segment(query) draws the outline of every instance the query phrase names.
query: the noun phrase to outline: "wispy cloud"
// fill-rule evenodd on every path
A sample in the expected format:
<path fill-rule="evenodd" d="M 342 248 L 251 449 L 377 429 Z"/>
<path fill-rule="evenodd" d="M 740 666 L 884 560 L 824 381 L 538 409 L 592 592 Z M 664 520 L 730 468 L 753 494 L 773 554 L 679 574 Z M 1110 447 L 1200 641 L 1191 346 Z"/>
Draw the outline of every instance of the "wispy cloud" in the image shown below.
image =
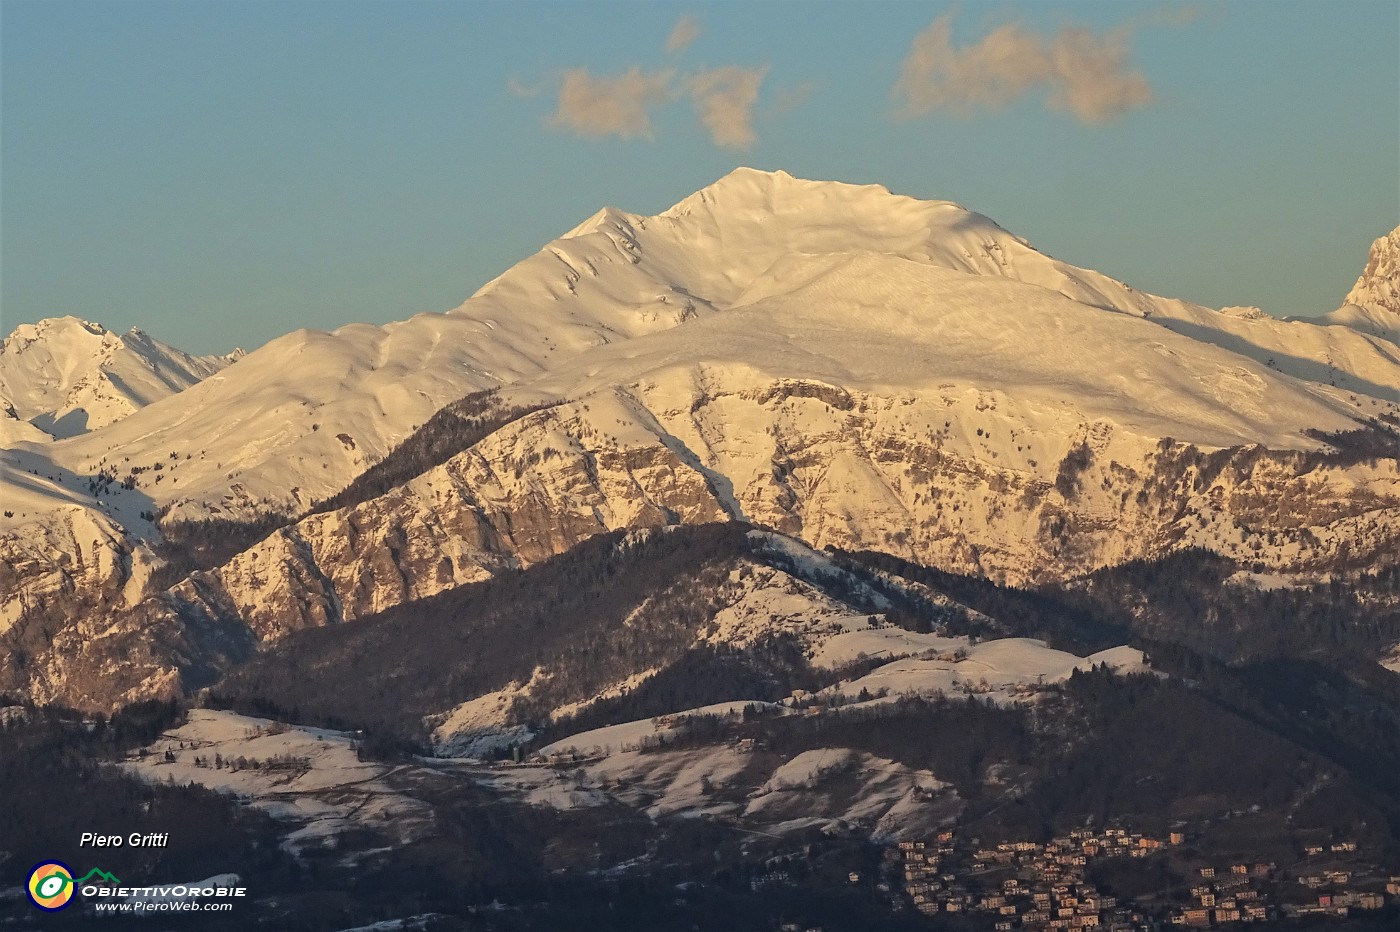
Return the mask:
<path fill-rule="evenodd" d="M 760 87 L 769 69 L 765 67 L 747 68 L 736 66 L 725 66 L 700 72 L 687 80 L 686 85 L 700 119 L 716 145 L 727 148 L 744 149 L 752 145 L 756 138 L 752 125 L 753 111 L 758 99 Z"/>
<path fill-rule="evenodd" d="M 648 72 L 635 67 L 625 73 L 614 76 L 593 76 L 585 67 L 565 71 L 560 85 L 557 108 L 550 122 L 556 127 L 588 137 L 652 138 L 651 108 L 668 101 L 674 72 L 670 70 Z"/>
<path fill-rule="evenodd" d="M 1087 28 L 1067 26 L 1052 38 L 1035 34 L 1018 22 L 1004 24 L 972 44 L 955 48 L 951 38 L 952 16 L 945 13 L 915 37 L 893 92 L 905 116 L 922 116 L 941 109 L 966 115 L 979 108 L 998 109 L 1034 90 L 1045 89 L 1049 106 L 1066 111 L 1085 123 L 1097 124 L 1110 121 L 1151 102 L 1153 92 L 1146 78 L 1130 64 L 1128 27 L 1098 35 Z"/>
<path fill-rule="evenodd" d="M 699 36 L 701 31 L 698 21 L 693 15 L 685 14 L 680 17 L 666 40 L 665 48 L 668 53 L 678 53 L 683 51 L 691 45 Z"/>
<path fill-rule="evenodd" d="M 1085 123 L 1103 123 L 1117 118 L 1132 110 L 1146 105 L 1152 100 L 1152 92 L 1145 76 L 1129 67 L 1128 33 L 1116 30 L 1100 37 L 1083 28 L 1065 28 L 1050 49 L 1055 73 L 1059 80 L 1052 82 L 1051 105 L 1068 111 Z"/>
<path fill-rule="evenodd" d="M 585 67 L 566 70 L 533 86 L 513 77 L 507 83 L 507 91 L 517 97 L 532 97 L 557 84 L 557 105 L 548 122 L 553 128 L 584 137 L 653 138 L 652 117 L 660 109 L 690 100 L 700 123 L 715 145 L 732 149 L 747 149 L 757 140 L 754 125 L 761 89 L 770 67 L 727 65 L 682 73 L 672 69 L 647 70 L 637 65 L 622 73 L 598 76 Z M 693 15 L 681 15 L 666 41 L 666 50 L 673 54 L 684 50 L 700 35 L 700 26 Z M 779 110 L 797 106 L 811 90 L 808 84 L 780 94 L 777 103 Z"/>

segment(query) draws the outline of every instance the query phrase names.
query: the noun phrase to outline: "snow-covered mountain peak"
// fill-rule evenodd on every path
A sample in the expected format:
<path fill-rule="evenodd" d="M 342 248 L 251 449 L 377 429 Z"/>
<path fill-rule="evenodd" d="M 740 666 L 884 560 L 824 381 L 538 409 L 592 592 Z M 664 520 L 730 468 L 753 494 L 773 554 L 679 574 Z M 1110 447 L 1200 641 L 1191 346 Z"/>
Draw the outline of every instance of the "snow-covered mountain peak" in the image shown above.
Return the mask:
<path fill-rule="evenodd" d="M 738 168 L 654 217 L 642 217 L 611 210 L 601 211 L 570 234 L 573 238 L 598 233 L 613 240 L 649 272 L 719 310 L 737 305 L 758 280 L 773 276 L 775 264 L 803 256 L 878 254 L 974 275 L 1008 278 L 1050 289 L 1081 303 L 1141 317 L 1177 312 L 1181 303 L 1141 293 L 1107 276 L 1053 259 L 989 218 L 950 201 L 921 199 L 893 193 L 883 185 L 807 180 L 783 172 Z"/>
<path fill-rule="evenodd" d="M 872 252 L 943 259 L 939 253 L 956 247 L 954 241 L 975 240 L 957 246 L 1028 245 L 989 219 L 948 201 L 924 200 L 893 194 L 885 186 L 801 179 L 782 171 L 768 172 L 741 167 L 654 217 L 657 227 L 683 239 L 691 248 L 707 246 L 746 267 L 763 266 L 747 274 L 754 278 L 781 256 L 798 253 Z M 962 256 L 962 264 L 977 262 L 975 255 L 980 249 L 966 249 L 975 256 Z M 967 271 L 994 271 L 981 267 Z"/>
<path fill-rule="evenodd" d="M 785 173 L 738 169 L 654 217 L 606 208 L 510 268 L 454 310 L 382 326 L 355 323 L 332 332 L 298 331 L 271 342 L 211 379 L 101 432 L 56 444 L 46 455 L 80 477 L 110 467 L 119 450 L 124 469 L 173 463 L 141 490 L 173 519 L 299 511 L 334 494 L 397 446 L 445 404 L 475 391 L 514 386 L 570 399 L 674 368 L 756 369 L 766 377 L 819 378 L 837 386 L 919 393 L 936 389 L 958 372 L 961 385 L 1021 390 L 1144 433 L 1213 445 L 1256 441 L 1311 448 L 1302 430 L 1347 428 L 1356 405 L 1391 394 L 1397 363 L 1366 338 L 1341 328 L 1290 325 L 1249 314 L 1231 315 L 1139 292 L 1107 276 L 1045 256 L 989 219 L 950 202 L 899 196 L 880 186 L 804 180 Z M 1298 403 L 1274 418 L 1253 411 L 1253 393 L 1275 384 L 1275 373 L 1298 381 L 1278 388 Z M 1142 399 L 1161 395 L 1160 411 L 1143 411 Z M 1369 400 L 1337 403 L 1339 393 Z"/>
<path fill-rule="evenodd" d="M 872 212 L 893 212 L 901 206 L 949 208 L 966 213 L 972 213 L 959 205 L 946 201 L 926 201 L 892 193 L 887 187 L 877 184 L 855 184 L 837 181 L 813 180 L 796 177 L 783 170 L 767 171 L 744 167 L 738 167 L 715 182 L 688 196 L 659 216 L 666 217 L 684 217 L 707 205 L 731 212 L 753 210 L 767 213 L 809 211 L 818 205 L 826 205 L 826 213 L 850 213 L 853 206 L 858 204 Z"/>
<path fill-rule="evenodd" d="M 86 346 L 114 343 L 119 338 L 98 323 L 71 316 L 44 319 L 34 323 L 20 323 L 0 345 L 0 352 L 8 355 L 17 353 L 40 341 L 82 342 Z"/>
<path fill-rule="evenodd" d="M 1368 309 L 1389 311 L 1393 313 L 1400 313 L 1400 226 L 1387 234 L 1376 239 L 1371 246 L 1366 267 L 1345 299 L 1346 303 Z"/>
<path fill-rule="evenodd" d="M 1376 239 L 1371 246 L 1365 268 L 1348 294 L 1342 306 L 1336 310 L 1312 319 L 1314 323 L 1344 327 L 1394 343 L 1400 343 L 1400 226 L 1389 233 Z"/>
<path fill-rule="evenodd" d="M 756 282 L 764 293 L 783 286 L 781 269 L 804 257 L 876 254 L 973 275 L 1012 279 L 1050 289 L 1083 304 L 1140 317 L 1172 312 L 1180 303 L 1143 294 L 1109 277 L 1053 259 L 987 217 L 949 201 L 919 199 L 892 193 L 884 186 L 800 179 L 787 173 L 739 168 L 653 217 L 606 207 L 483 287 L 452 313 L 501 326 L 529 306 L 531 335 L 521 334 L 521 343 L 536 343 L 526 354 L 538 360 L 542 345 L 580 352 L 598 344 L 664 330 L 698 316 L 748 302 Z M 538 336 L 547 329 L 551 337 L 541 345 Z"/>
<path fill-rule="evenodd" d="M 175 394 L 223 368 L 243 354 L 241 350 L 227 356 L 196 356 L 182 352 L 135 328 L 125 334 L 114 333 L 100 324 L 69 316 L 18 325 L 0 346 L 0 399 L 22 420 L 28 421 L 51 436 L 67 437 L 105 426 L 159 399 Z"/>

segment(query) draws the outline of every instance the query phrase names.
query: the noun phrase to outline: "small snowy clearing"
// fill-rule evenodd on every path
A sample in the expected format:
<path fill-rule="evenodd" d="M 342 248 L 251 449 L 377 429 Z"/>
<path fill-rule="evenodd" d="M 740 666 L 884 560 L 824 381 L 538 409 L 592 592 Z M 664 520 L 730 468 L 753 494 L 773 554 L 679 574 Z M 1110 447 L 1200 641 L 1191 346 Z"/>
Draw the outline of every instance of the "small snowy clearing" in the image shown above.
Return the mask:
<path fill-rule="evenodd" d="M 404 768 L 359 760 L 350 734 L 326 729 L 293 726 L 219 710 L 193 709 L 183 725 L 164 734 L 138 757 L 129 759 L 124 766 L 149 782 L 195 783 L 217 791 L 238 796 L 277 819 L 301 824 L 284 842 L 293 851 L 333 844 L 335 836 L 353 827 L 377 827 L 404 841 L 430 825 L 430 809 L 392 786 L 386 778 Z"/>
<path fill-rule="evenodd" d="M 1006 638 L 974 644 L 963 641 L 963 646 L 934 658 L 907 658 L 886 664 L 855 680 L 830 687 L 821 694 L 827 696 L 857 697 L 863 692 L 873 697 L 924 696 L 963 694 L 982 695 L 998 703 L 1021 701 L 1041 686 L 1062 682 L 1077 670 L 1085 671 L 1104 663 L 1119 673 L 1141 672 L 1147 668 L 1142 651 L 1123 645 L 1085 657 L 1049 648 L 1043 641 L 1027 638 Z"/>
<path fill-rule="evenodd" d="M 712 715 L 739 717 L 748 705 L 764 709 L 774 708 L 774 704 L 755 700 L 737 700 L 677 712 L 669 715 L 613 725 L 580 733 L 541 748 L 539 753 L 546 757 L 564 753 L 586 756 L 599 756 L 640 748 L 649 739 L 683 724 L 686 717 Z"/>

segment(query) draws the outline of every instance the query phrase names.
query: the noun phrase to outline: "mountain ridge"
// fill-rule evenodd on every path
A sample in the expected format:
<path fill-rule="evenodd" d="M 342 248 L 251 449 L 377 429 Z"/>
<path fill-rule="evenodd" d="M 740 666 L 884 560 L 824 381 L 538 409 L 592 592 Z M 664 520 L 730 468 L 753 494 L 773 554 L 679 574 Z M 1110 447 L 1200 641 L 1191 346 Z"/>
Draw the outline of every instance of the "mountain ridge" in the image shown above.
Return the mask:
<path fill-rule="evenodd" d="M 301 330 L 273 341 L 176 404 L 153 407 L 124 428 L 58 445 L 49 455 L 74 472 L 91 473 L 119 446 L 132 459 L 205 451 L 205 465 L 181 470 L 180 495 L 156 489 L 158 503 L 184 518 L 272 509 L 295 512 L 338 491 L 446 403 L 471 392 L 527 380 L 595 348 L 652 335 L 729 308 L 773 268 L 797 255 L 875 253 L 988 277 L 1021 279 L 1086 304 L 1156 321 L 1199 342 L 1212 342 L 1306 381 L 1374 393 L 1396 384 L 1400 360 L 1351 331 L 1230 318 L 1186 303 L 1147 295 L 1095 272 L 1070 267 L 1042 255 L 986 218 L 946 202 L 924 202 L 889 194 L 876 187 L 800 181 L 789 176 L 739 169 L 657 217 L 645 218 L 606 208 L 593 228 L 586 223 L 515 266 L 447 314 L 425 314 L 381 328 L 357 323 L 327 334 Z M 244 431 L 257 435 L 256 443 L 231 446 Z M 767 214 L 769 202 L 784 204 L 779 213 Z M 256 402 L 226 407 L 242 397 Z"/>
<path fill-rule="evenodd" d="M 1382 560 L 1400 537 L 1400 467 L 1385 446 L 1400 418 L 1400 358 L 1384 340 L 1348 329 L 1218 311 L 1137 291 L 1104 275 L 1050 259 L 986 218 L 953 204 L 904 198 L 884 190 L 740 169 L 652 218 L 606 208 L 487 284 L 459 308 L 388 325 L 291 332 L 189 388 L 86 436 L 44 444 L 18 442 L 0 460 L 0 481 L 19 504 L 0 519 L 0 576 L 7 593 L 0 624 L 33 669 L 36 694 L 64 696 L 66 659 L 34 633 L 93 612 L 78 628 L 126 638 L 163 630 L 144 680 L 121 681 L 102 701 L 179 692 L 183 669 L 210 670 L 293 632 L 384 611 L 551 558 L 598 534 L 726 520 L 748 520 L 813 546 L 878 551 L 956 572 L 1019 584 L 1074 578 L 1108 565 L 1200 547 L 1280 576 L 1316 579 Z M 234 556 L 171 581 L 160 549 L 206 521 L 258 528 Z M 425 448 L 431 459 L 336 499 L 459 399 L 486 391 L 492 403 Z M 91 553 L 75 544 L 95 526 L 107 542 Z"/>

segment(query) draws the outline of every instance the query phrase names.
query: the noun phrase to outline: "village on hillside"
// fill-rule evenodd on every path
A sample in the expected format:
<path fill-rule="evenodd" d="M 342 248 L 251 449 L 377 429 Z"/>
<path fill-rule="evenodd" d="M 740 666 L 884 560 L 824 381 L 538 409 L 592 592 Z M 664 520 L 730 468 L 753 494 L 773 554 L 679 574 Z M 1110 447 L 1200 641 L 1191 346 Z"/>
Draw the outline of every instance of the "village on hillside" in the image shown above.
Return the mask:
<path fill-rule="evenodd" d="M 1318 916 L 1346 919 L 1352 912 L 1382 909 L 1390 898 L 1400 897 L 1400 877 L 1379 875 L 1359 857 L 1356 843 L 1347 841 L 1305 847 L 1298 864 L 1286 869 L 1265 861 L 1208 864 L 1188 848 L 1186 834 L 1172 831 L 1165 840 L 1115 827 L 1073 832 L 1045 843 L 1018 840 L 981 848 L 976 841 L 961 843 L 951 829 L 925 841 L 904 840 L 884 851 L 881 887 L 891 891 L 892 906 L 914 908 L 927 915 L 969 914 L 987 918 L 996 931 L 1104 928 L 1121 932 L 1158 928 L 1163 924 L 1197 928 Z M 1096 860 L 1118 858 L 1163 859 L 1192 881 L 1125 902 L 1091 880 L 1089 868 Z"/>

